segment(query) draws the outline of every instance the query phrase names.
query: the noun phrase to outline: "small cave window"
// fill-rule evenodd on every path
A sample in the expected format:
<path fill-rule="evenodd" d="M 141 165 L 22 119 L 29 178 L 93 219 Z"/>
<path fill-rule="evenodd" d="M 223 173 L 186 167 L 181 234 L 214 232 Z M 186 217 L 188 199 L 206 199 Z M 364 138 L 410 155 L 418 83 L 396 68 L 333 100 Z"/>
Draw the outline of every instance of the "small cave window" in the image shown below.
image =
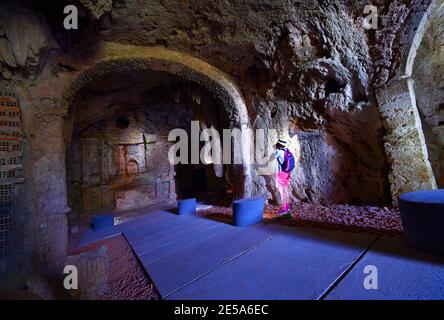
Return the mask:
<path fill-rule="evenodd" d="M 326 95 L 328 95 L 334 93 L 338 93 L 340 92 L 342 88 L 340 84 L 335 79 L 329 78 L 327 81 L 325 88 Z"/>
<path fill-rule="evenodd" d="M 440 104 L 438 108 L 439 112 L 440 114 L 441 112 L 444 116 L 444 103 Z M 444 126 L 444 119 L 442 119 L 438 122 L 438 126 Z"/>
<path fill-rule="evenodd" d="M 115 122 L 116 127 L 120 129 L 125 129 L 129 127 L 129 119 L 125 116 L 118 116 Z"/>
<path fill-rule="evenodd" d="M 272 117 L 274 120 L 275 116 L 276 118 L 277 112 L 276 108 L 273 108 L 270 112 L 271 119 Z"/>

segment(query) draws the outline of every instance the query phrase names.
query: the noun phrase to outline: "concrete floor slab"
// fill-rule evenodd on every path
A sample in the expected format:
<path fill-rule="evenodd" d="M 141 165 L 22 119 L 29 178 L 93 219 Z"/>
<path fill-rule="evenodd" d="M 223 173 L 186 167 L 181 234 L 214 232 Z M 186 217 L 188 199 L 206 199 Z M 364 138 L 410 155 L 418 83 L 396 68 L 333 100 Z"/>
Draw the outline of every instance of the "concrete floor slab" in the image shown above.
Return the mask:
<path fill-rule="evenodd" d="M 136 229 L 130 232 L 126 232 L 126 237 L 135 245 L 149 241 L 154 240 L 165 240 L 166 237 L 173 236 L 185 230 L 193 229 L 199 229 L 214 225 L 214 222 L 203 219 L 197 218 L 193 219 L 189 219 L 189 217 L 182 217 L 178 216 L 178 218 L 172 221 L 168 221 L 158 228 L 154 231 L 146 228 L 143 225 Z"/>
<path fill-rule="evenodd" d="M 153 262 L 162 258 L 180 251 L 188 247 L 207 240 L 215 236 L 226 232 L 230 230 L 231 226 L 224 224 L 218 224 L 208 228 L 187 234 L 184 235 L 174 241 L 167 242 L 157 247 L 152 250 L 145 250 L 139 249 L 138 252 L 139 260 L 144 262 L 146 264 Z"/>
<path fill-rule="evenodd" d="M 206 240 L 190 246 L 174 254 L 144 265 L 148 273 L 153 280 L 162 297 L 166 297 L 175 291 L 186 285 L 197 278 L 204 275 L 220 265 L 247 251 L 274 236 L 278 232 L 276 228 L 264 226 L 255 226 L 247 228 L 237 228 L 233 227 L 223 233 L 214 236 Z"/>
<path fill-rule="evenodd" d="M 99 231 L 94 231 L 91 229 L 87 229 L 82 236 L 79 243 L 79 246 L 84 246 L 94 242 L 106 239 L 117 235 L 122 233 L 123 231 L 127 231 L 129 233 L 136 232 L 136 228 L 137 229 L 143 226 L 144 232 L 152 232 L 157 228 L 161 228 L 162 225 L 168 221 L 175 223 L 176 219 L 174 214 L 163 211 L 154 211 L 140 217 L 135 218 L 127 222 L 120 224 L 116 225 L 111 228 Z"/>
<path fill-rule="evenodd" d="M 135 238 L 129 233 L 124 233 L 133 248 L 137 253 L 139 255 L 149 252 L 173 243 L 182 242 L 189 238 L 194 239 L 198 238 L 199 234 L 203 233 L 207 230 L 214 230 L 212 229 L 218 225 L 203 219 L 195 219 L 187 217 L 182 217 L 177 220 L 186 220 L 174 228 L 168 228 L 159 232 L 147 234 L 143 237 L 139 236 Z M 146 261 L 142 259 L 142 261 Z"/>
<path fill-rule="evenodd" d="M 329 299 L 374 300 L 407 300 L 430 299 L 444 299 L 444 257 L 425 253 L 414 249 L 406 245 L 400 237 L 382 237 L 374 245 L 351 271 L 326 298 Z M 376 266 L 378 279 L 378 289 L 365 289 L 364 284 L 364 279 L 369 274 L 364 274 L 364 268 L 369 265 Z"/>
<path fill-rule="evenodd" d="M 374 240 L 374 236 L 340 232 L 335 232 L 312 229 L 289 228 L 281 227 L 286 230 L 251 250 L 183 288 L 172 295 L 167 299 L 318 299 L 329 287 L 359 256 Z"/>

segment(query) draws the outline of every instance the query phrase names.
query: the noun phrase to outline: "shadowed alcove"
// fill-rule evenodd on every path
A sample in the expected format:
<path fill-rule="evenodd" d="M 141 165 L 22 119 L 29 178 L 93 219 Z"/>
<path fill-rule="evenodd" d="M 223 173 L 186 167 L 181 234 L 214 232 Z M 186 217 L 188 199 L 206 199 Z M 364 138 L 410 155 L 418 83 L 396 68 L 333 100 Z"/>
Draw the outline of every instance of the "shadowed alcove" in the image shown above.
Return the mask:
<path fill-rule="evenodd" d="M 227 179 L 230 180 L 231 167 L 211 164 L 202 164 L 180 163 L 176 165 L 170 163 L 168 154 L 175 141 L 169 141 L 169 132 L 174 129 L 183 129 L 188 133 L 188 146 L 192 139 L 200 139 L 191 135 L 191 123 L 195 120 L 201 129 L 210 127 L 222 132 L 222 128 L 229 128 L 229 121 L 221 104 L 209 91 L 196 84 L 165 72 L 157 71 L 112 72 L 99 77 L 82 88 L 77 94 L 72 106 L 68 122 L 70 140 L 66 158 L 68 197 L 68 204 L 72 209 L 69 220 L 73 224 L 87 224 L 92 215 L 103 212 L 135 212 L 139 209 L 172 208 L 176 206 L 178 198 L 196 196 L 200 200 L 209 201 L 213 198 L 226 198 L 230 203 L 231 193 L 227 193 Z M 200 148 L 205 143 L 200 140 Z"/>

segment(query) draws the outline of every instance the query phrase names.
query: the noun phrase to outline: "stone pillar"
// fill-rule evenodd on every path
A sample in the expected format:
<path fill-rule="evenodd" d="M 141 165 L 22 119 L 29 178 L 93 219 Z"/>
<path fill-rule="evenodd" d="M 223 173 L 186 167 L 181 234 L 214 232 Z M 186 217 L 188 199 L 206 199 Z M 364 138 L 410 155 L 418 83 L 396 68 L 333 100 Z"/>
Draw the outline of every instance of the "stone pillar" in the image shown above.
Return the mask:
<path fill-rule="evenodd" d="M 40 215 L 40 219 L 38 227 L 38 242 L 37 253 L 35 262 L 45 277 L 61 276 L 63 262 L 67 255 L 67 220 L 66 215 L 70 210 L 67 204 L 67 199 L 65 159 L 65 148 L 63 136 L 64 130 L 64 118 L 57 116 L 53 116 L 50 120 L 51 125 L 40 125 L 35 138 L 30 146 L 30 151 L 39 151 L 37 157 L 30 154 L 28 166 L 32 166 L 33 169 L 28 171 L 31 173 L 33 182 L 31 191 L 34 195 L 32 200 L 39 204 L 38 209 L 38 213 L 30 213 Z"/>
<path fill-rule="evenodd" d="M 17 219 L 23 234 L 20 247 L 25 265 L 24 275 L 26 282 L 33 278 L 39 278 L 48 284 L 62 286 L 63 271 L 64 261 L 67 255 L 68 236 L 67 215 L 70 209 L 67 204 L 65 149 L 65 139 L 64 141 L 66 108 L 63 101 L 40 93 L 39 88 L 27 87 L 22 90 L 24 130 L 26 137 L 23 162 L 26 179 L 20 194 L 21 201 L 17 205 Z"/>
<path fill-rule="evenodd" d="M 393 199 L 393 203 L 396 207 L 398 196 L 402 193 L 416 190 L 427 189 L 436 189 L 436 183 L 428 156 L 427 149 L 419 115 L 416 105 L 416 101 L 413 86 L 413 81 L 409 78 L 405 78 L 397 81 L 377 91 L 377 97 L 381 119 L 386 131 L 384 139 L 384 144 L 389 163 L 391 167 L 389 175 L 389 180 L 391 187 L 391 192 Z"/>

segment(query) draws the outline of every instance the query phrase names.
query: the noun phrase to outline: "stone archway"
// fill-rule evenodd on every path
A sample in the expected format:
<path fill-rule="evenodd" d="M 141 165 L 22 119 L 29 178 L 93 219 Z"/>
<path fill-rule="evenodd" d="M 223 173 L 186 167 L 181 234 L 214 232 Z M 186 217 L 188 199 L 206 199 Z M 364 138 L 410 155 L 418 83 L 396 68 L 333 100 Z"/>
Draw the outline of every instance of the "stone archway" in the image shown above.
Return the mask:
<path fill-rule="evenodd" d="M 399 41 L 400 54 L 392 64 L 391 77 L 384 85 L 376 91 L 376 95 L 381 118 L 386 132 L 384 139 L 384 144 L 390 167 L 389 179 L 394 205 L 397 205 L 397 199 L 400 194 L 405 192 L 424 189 L 435 189 L 437 186 L 430 162 L 417 106 L 412 77 L 412 72 L 417 52 L 429 24 L 430 17 L 433 11 L 442 1 L 433 0 L 424 6 L 423 10 L 419 10 L 410 15 L 405 24 L 404 36 Z"/>
<path fill-rule="evenodd" d="M 221 100 L 233 128 L 249 128 L 249 118 L 246 106 L 238 88 L 223 72 L 200 59 L 192 57 L 187 54 L 158 47 L 142 47 L 113 43 L 101 43 L 87 51 L 68 53 L 55 57 L 46 65 L 37 81 L 31 85 L 24 83 L 18 83 L 16 89 L 23 104 L 23 129 L 27 134 L 25 147 L 23 168 L 27 178 L 18 193 L 17 211 L 23 224 L 23 237 L 20 241 L 25 244 L 28 252 L 19 259 L 27 262 L 23 270 L 33 270 L 35 264 L 43 266 L 45 275 L 58 274 L 67 254 L 67 214 L 70 210 L 67 199 L 66 158 L 66 147 L 70 131 L 67 121 L 71 103 L 78 90 L 98 76 L 105 74 L 111 70 L 162 70 L 195 82 L 210 91 Z M 253 188 L 250 160 L 251 137 L 245 136 L 242 144 L 243 164 L 237 169 L 239 185 L 238 196 L 248 196 Z"/>
<path fill-rule="evenodd" d="M 92 63 L 77 63 L 72 60 L 69 64 L 80 70 L 75 77 L 70 86 L 64 93 L 66 104 L 70 106 L 79 90 L 99 77 L 109 73 L 139 71 L 147 71 L 166 72 L 185 80 L 194 82 L 211 92 L 221 103 L 227 115 L 231 128 L 245 129 L 249 127 L 249 119 L 247 109 L 243 99 L 237 88 L 222 71 L 199 59 L 180 52 L 169 50 L 162 47 L 141 47 L 111 43 L 106 43 L 101 46 L 99 53 L 92 59 Z M 252 181 L 250 168 L 251 162 L 250 158 L 252 145 L 250 136 L 246 130 L 240 143 L 242 158 L 242 164 L 233 166 L 233 181 L 235 197 L 250 196 L 252 188 Z"/>
<path fill-rule="evenodd" d="M 418 50 L 418 55 L 413 67 L 412 77 L 414 80 L 414 86 L 418 110 L 420 115 L 430 160 L 437 184 L 438 188 L 444 188 L 444 92 L 443 88 L 444 84 L 444 1 L 441 1 L 442 4 L 435 9 L 430 19 L 430 24 Z"/>

